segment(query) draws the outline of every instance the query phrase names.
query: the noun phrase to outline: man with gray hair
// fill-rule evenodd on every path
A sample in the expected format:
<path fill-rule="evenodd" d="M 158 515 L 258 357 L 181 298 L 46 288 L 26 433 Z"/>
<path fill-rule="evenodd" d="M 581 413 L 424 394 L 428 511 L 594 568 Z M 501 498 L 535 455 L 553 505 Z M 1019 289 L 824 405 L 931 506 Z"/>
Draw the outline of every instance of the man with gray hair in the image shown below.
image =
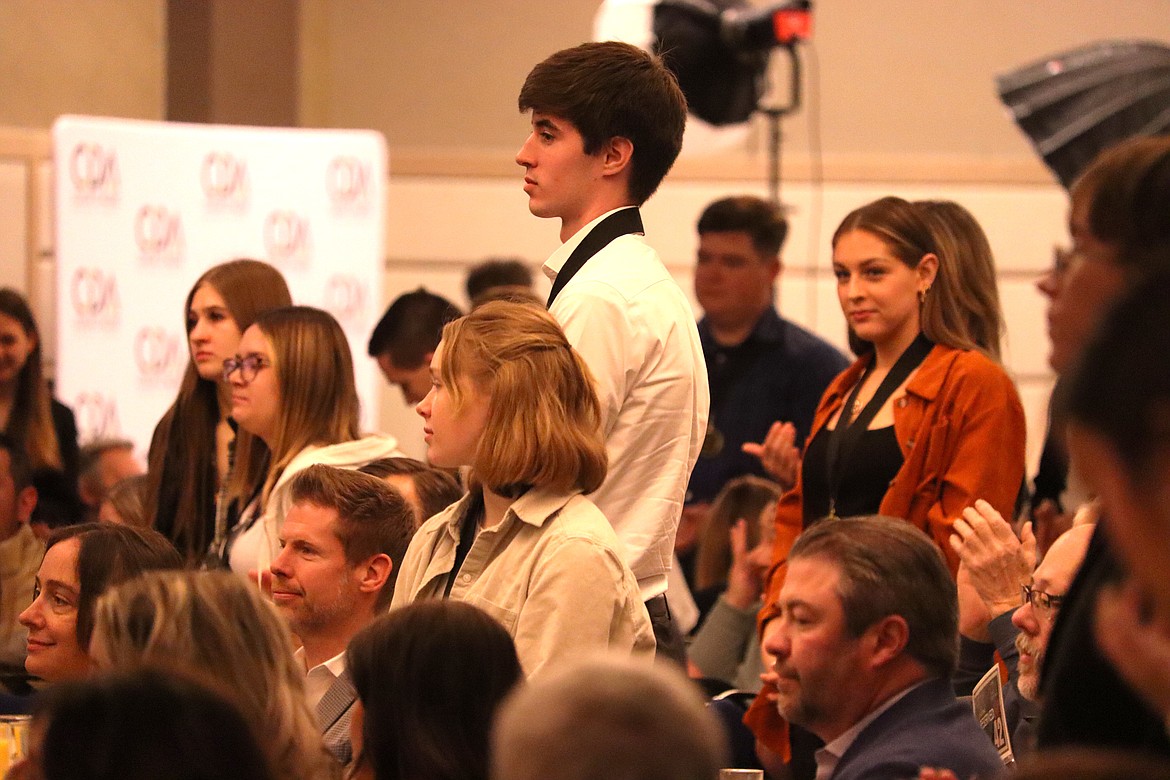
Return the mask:
<path fill-rule="evenodd" d="M 493 780 L 610 780 L 614 778 L 637 778 L 641 780 L 716 780 L 727 751 L 718 721 L 706 710 L 697 687 L 669 664 L 649 665 L 624 656 L 598 656 L 532 681 L 509 696 L 497 715 L 493 737 Z"/>
<path fill-rule="evenodd" d="M 817 779 L 850 780 L 868 777 L 916 777 L 922 765 L 950 769 L 961 777 L 993 777 L 1003 769 L 998 753 L 973 716 L 971 708 L 955 699 L 950 678 L 956 666 L 958 647 L 957 588 L 936 545 L 918 529 L 900 519 L 871 517 L 822 521 L 804 533 L 790 551 L 786 578 L 778 600 L 779 625 L 763 645 L 775 657 L 774 674 L 779 712 L 790 722 L 802 726 L 827 744 L 816 753 Z"/>

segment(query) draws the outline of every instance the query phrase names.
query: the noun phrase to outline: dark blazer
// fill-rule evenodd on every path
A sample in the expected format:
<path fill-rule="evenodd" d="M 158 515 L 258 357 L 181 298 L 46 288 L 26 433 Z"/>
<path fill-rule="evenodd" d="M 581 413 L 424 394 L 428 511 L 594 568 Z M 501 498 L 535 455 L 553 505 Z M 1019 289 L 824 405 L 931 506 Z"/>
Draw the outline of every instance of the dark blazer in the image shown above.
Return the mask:
<path fill-rule="evenodd" d="M 321 729 L 325 746 L 342 766 L 348 766 L 353 758 L 350 737 L 350 725 L 353 715 L 353 709 L 357 698 L 348 668 L 335 681 L 318 703 L 316 710 L 316 717 Z"/>
<path fill-rule="evenodd" d="M 994 778 L 1003 772 L 1003 764 L 991 740 L 978 724 L 969 704 L 956 700 L 951 682 L 944 679 L 932 679 L 912 690 L 863 729 L 841 758 L 831 780 L 897 780 L 901 778 L 917 778 L 921 766 L 951 769 L 962 780 L 973 777 Z"/>

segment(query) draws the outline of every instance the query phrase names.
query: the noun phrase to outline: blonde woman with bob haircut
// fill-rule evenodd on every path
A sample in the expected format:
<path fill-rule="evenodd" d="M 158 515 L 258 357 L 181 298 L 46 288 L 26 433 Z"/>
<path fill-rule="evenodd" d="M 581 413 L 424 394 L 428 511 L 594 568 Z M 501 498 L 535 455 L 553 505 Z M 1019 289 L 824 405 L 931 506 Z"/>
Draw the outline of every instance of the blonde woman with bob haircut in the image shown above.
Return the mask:
<path fill-rule="evenodd" d="M 291 503 L 289 484 L 296 474 L 315 463 L 354 470 L 381 458 L 401 455 L 394 438 L 379 434 L 362 435 L 359 426 L 359 404 L 349 343 L 339 324 L 329 313 L 311 307 L 295 306 L 265 312 L 242 334 L 236 356 L 224 362 L 224 377 L 231 387 L 231 416 L 240 427 L 236 447 L 236 468 L 227 487 L 236 521 L 220 547 L 232 570 L 245 574 L 267 571 L 278 550 L 278 533 Z M 252 454 L 255 448 L 263 448 L 267 457 L 258 461 Z"/>
<path fill-rule="evenodd" d="M 90 652 L 97 667 L 123 670 L 156 664 L 178 665 L 214 680 L 235 694 L 235 702 L 262 743 L 274 777 L 317 779 L 338 777 L 340 769 L 326 751 L 318 728 L 306 702 L 303 670 L 294 658 L 292 639 L 282 619 L 252 584 L 229 572 L 153 572 L 125 582 L 107 591 L 97 603 Z"/>
<path fill-rule="evenodd" d="M 632 573 L 623 560 L 620 544 L 606 518 L 584 495 L 599 486 L 606 475 L 606 454 L 600 426 L 600 406 L 591 375 L 554 320 L 543 308 L 532 304 L 492 301 L 446 326 L 431 363 L 432 389 L 416 409 L 423 418 L 429 459 L 435 467 L 471 466 L 470 494 L 426 522 L 415 535 L 402 564 L 391 609 L 422 599 L 449 597 L 474 604 L 491 614 L 513 637 L 524 672 L 531 677 L 591 649 L 615 650 L 651 658 L 655 645 L 649 618 Z"/>

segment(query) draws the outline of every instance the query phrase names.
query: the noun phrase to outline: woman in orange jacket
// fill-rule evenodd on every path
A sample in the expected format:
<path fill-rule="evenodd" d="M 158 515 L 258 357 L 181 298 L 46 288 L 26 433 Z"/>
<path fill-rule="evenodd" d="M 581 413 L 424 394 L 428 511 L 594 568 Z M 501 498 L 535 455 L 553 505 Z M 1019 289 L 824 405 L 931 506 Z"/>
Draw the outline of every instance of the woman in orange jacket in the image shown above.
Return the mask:
<path fill-rule="evenodd" d="M 904 518 L 932 537 L 956 572 L 958 560 L 947 542 L 954 519 L 978 497 L 986 500 L 1009 518 L 1024 480 L 1025 417 L 1014 385 L 998 362 L 1002 322 L 990 249 L 982 230 L 967 211 L 953 202 L 908 202 L 889 196 L 854 210 L 832 236 L 833 261 L 838 297 L 858 360 L 834 380 L 820 402 L 793 489 L 784 495 L 777 510 L 775 547 L 759 625 L 762 634 L 779 611 L 775 603 L 785 579 L 787 551 L 805 526 L 825 518 L 877 514 Z M 785 759 L 789 758 L 787 728 L 773 705 L 767 684 L 747 717 L 750 726 L 764 745 Z"/>

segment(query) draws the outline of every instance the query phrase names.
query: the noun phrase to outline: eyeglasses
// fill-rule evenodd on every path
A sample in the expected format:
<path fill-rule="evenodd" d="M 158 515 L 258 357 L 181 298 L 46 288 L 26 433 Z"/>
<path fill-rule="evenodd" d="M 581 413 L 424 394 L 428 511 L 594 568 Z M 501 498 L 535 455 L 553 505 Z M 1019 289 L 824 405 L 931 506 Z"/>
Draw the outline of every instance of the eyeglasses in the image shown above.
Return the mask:
<path fill-rule="evenodd" d="M 1023 593 L 1023 603 L 1032 605 L 1033 610 L 1038 612 L 1049 613 L 1059 608 L 1063 602 L 1064 596 L 1060 595 L 1053 595 L 1042 591 L 1036 590 L 1030 585 L 1023 585 L 1022 589 Z"/>
<path fill-rule="evenodd" d="M 239 369 L 241 379 L 245 384 L 253 382 L 261 368 L 272 366 L 271 361 L 259 354 L 250 354 L 246 356 L 225 359 L 223 363 L 223 381 L 229 382 L 232 374 Z"/>

